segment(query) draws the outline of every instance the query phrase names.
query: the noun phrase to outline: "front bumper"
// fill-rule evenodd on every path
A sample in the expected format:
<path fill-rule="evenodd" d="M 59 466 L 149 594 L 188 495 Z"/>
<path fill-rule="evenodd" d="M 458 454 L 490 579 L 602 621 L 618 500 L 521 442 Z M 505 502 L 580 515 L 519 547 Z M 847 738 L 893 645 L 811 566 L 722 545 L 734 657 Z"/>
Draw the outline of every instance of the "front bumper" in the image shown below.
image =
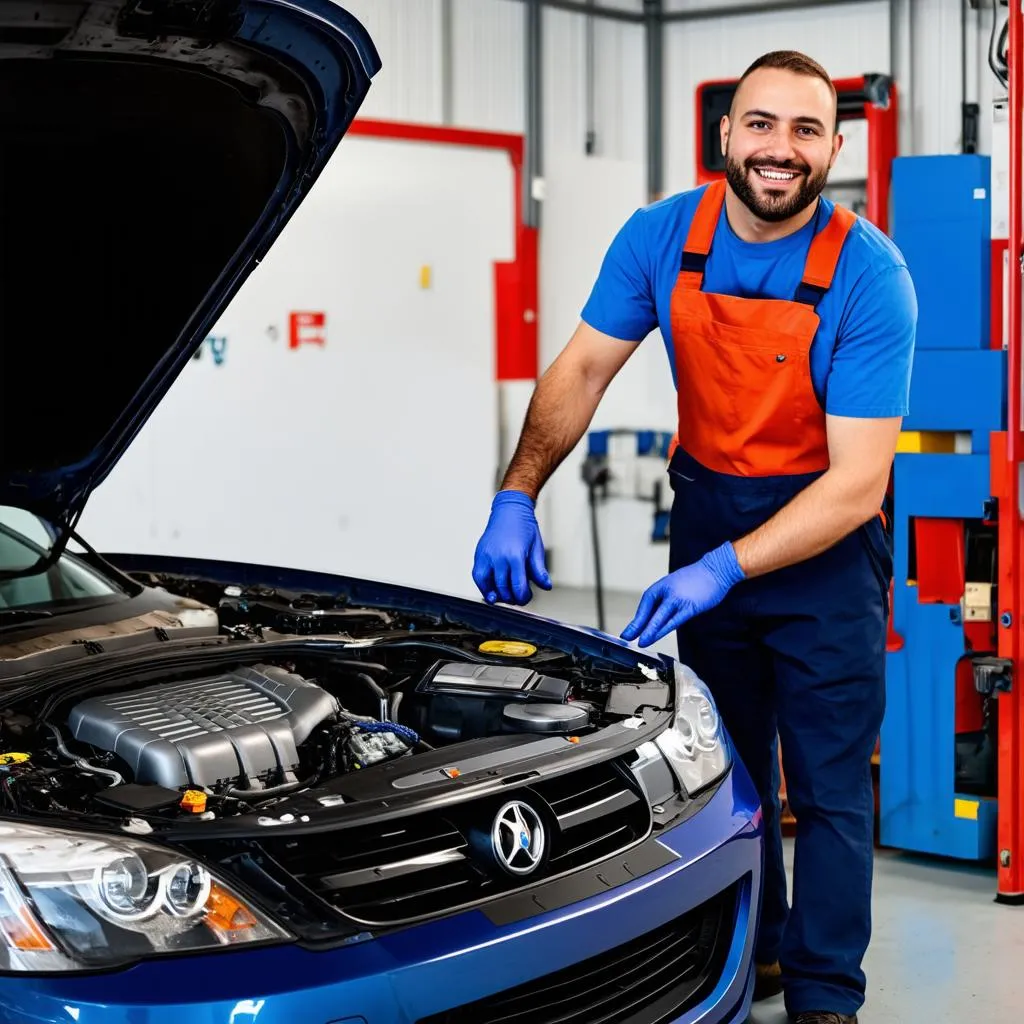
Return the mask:
<path fill-rule="evenodd" d="M 724 963 L 712 992 L 678 1019 L 678 1024 L 725 1024 L 745 1019 L 751 998 L 751 964 L 761 882 L 762 819 L 756 794 L 742 765 L 738 763 L 706 806 L 690 819 L 664 833 L 659 840 L 679 856 L 670 865 L 600 895 L 500 928 L 477 910 L 327 952 L 312 952 L 292 946 L 151 961 L 117 973 L 91 976 L 0 979 L 0 1019 L 7 1024 L 182 1024 L 409 1024 L 552 973 L 637 939 L 734 885 L 739 893 Z"/>

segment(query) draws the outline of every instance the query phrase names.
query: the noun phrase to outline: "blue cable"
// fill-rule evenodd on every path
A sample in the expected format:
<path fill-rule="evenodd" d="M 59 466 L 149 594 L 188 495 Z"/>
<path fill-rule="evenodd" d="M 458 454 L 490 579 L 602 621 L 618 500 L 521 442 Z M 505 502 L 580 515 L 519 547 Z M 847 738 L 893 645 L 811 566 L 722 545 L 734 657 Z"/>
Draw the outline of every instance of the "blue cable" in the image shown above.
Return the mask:
<path fill-rule="evenodd" d="M 358 722 L 356 728 L 369 733 L 392 733 L 411 745 L 419 743 L 419 736 L 415 731 L 399 724 L 385 721 L 386 722 Z"/>

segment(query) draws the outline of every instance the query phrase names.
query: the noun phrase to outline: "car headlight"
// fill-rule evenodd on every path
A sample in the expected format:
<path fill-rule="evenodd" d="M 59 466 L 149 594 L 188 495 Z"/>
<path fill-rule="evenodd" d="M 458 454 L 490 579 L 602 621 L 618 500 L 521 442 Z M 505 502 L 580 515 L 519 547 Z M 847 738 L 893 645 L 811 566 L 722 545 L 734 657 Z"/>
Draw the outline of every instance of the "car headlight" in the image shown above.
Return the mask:
<path fill-rule="evenodd" d="M 675 717 L 671 726 L 656 737 L 655 742 L 674 770 L 686 792 L 692 796 L 717 780 L 729 769 L 731 758 L 718 711 L 709 690 L 693 671 L 684 665 L 675 663 Z"/>
<path fill-rule="evenodd" d="M 156 954 L 198 951 L 290 938 L 289 934 L 251 907 L 204 866 L 179 853 L 130 838 L 79 833 L 60 829 L 0 823 L 0 970 L 33 972 L 70 971 L 101 968 Z"/>

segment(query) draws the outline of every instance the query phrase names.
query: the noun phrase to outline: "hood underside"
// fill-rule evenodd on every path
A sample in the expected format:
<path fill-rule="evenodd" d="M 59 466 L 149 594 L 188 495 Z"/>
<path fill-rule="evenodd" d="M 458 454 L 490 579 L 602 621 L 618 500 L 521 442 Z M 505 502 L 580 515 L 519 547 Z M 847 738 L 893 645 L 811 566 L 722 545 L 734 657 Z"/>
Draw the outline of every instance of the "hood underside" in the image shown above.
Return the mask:
<path fill-rule="evenodd" d="M 380 63 L 360 24 L 328 0 L 127 0 L 44 3 L 0 1 L 0 503 L 25 508 L 61 527 L 74 520 L 90 491 L 101 482 L 296 208 L 345 133 Z"/>

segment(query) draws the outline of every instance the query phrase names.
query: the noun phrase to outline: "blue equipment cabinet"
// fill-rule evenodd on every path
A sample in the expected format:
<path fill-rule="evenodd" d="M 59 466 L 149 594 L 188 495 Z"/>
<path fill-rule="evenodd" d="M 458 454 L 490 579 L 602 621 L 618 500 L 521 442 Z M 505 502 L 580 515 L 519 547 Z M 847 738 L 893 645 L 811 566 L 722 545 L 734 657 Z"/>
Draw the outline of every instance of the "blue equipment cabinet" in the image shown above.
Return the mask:
<path fill-rule="evenodd" d="M 1005 429 L 1005 352 L 992 348 L 990 159 L 984 155 L 899 157 L 893 163 L 892 236 L 907 260 L 918 298 L 919 318 L 909 417 L 905 419 L 893 477 L 894 592 L 887 666 L 887 706 L 880 747 L 880 842 L 887 847 L 983 861 L 994 856 L 996 836 L 996 695 L 979 692 L 974 683 L 973 658 L 993 653 L 985 648 L 993 627 L 996 556 L 990 485 L 990 433 Z"/>

